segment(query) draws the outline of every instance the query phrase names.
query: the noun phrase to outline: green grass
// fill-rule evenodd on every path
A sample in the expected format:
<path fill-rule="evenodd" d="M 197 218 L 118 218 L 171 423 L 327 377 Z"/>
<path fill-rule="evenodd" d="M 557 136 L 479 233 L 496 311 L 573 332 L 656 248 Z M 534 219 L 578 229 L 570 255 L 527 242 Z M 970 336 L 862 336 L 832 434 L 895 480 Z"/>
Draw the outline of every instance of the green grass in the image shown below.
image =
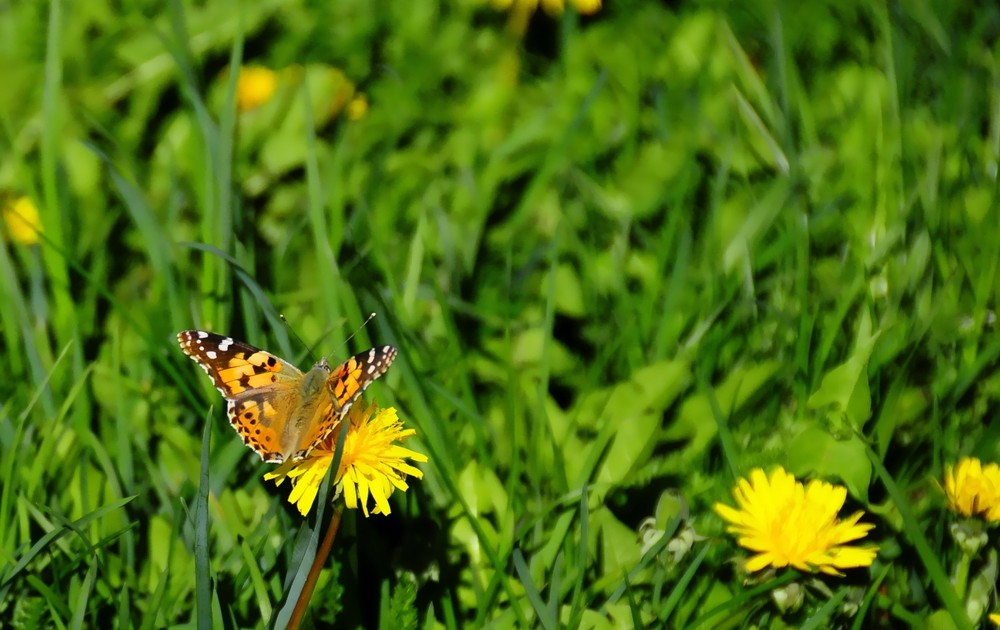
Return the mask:
<path fill-rule="evenodd" d="M 175 344 L 176 331 L 197 327 L 232 335 L 305 366 L 379 344 L 396 344 L 400 358 L 365 397 L 395 408 L 418 435 L 406 444 L 431 458 L 385 517 L 347 513 L 309 606 L 305 626 L 370 627 L 975 627 L 996 609 L 995 551 L 962 556 L 940 486 L 944 468 L 963 456 L 1000 460 L 997 304 L 1000 291 L 998 10 L 930 0 L 912 3 L 610 3 L 595 17 L 535 15 L 524 39 L 506 31 L 506 16 L 481 3 L 263 2 L 66 3 L 11 2 L 0 11 L 0 191 L 36 202 L 44 232 L 38 245 L 19 244 L 5 225 L 0 242 L 0 347 L 9 373 L 0 384 L 0 618 L 15 628 L 281 627 L 288 618 L 331 509 L 304 519 L 262 475 L 268 470 L 226 424 L 223 400 Z M 746 579 L 732 559 L 745 556 L 712 509 L 751 468 L 778 466 L 849 489 L 844 515 L 863 509 L 881 553 L 872 567 L 817 581 L 788 570 Z M 255 111 L 237 111 L 235 66 L 263 65 L 280 72 L 275 96 Z M 367 116 L 350 121 L 342 109 L 352 84 L 368 98 Z M 772 595 L 799 586 L 806 594 L 800 609 L 782 611 Z M 640 533 L 662 532 L 645 551 Z M 968 588 L 954 584 L 968 562 Z"/>

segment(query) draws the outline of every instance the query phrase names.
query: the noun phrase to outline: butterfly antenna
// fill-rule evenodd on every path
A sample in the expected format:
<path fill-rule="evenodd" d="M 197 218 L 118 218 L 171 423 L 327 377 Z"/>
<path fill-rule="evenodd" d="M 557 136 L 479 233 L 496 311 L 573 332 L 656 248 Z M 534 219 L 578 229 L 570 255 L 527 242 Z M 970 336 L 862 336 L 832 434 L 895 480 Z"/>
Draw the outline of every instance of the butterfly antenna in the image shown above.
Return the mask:
<path fill-rule="evenodd" d="M 293 337 L 305 348 L 310 358 L 315 360 L 315 348 L 329 333 L 325 334 L 315 345 L 311 346 L 305 343 L 299 335 L 292 328 L 290 324 L 283 314 L 279 314 L 279 318 L 285 323 Z M 345 345 L 365 327 L 370 321 L 376 317 L 376 313 L 372 312 L 359 327 L 350 334 L 344 341 L 342 345 Z"/>
<path fill-rule="evenodd" d="M 311 360 L 315 360 L 314 348 L 305 343 L 304 341 L 297 333 L 288 321 L 283 313 L 279 313 L 279 317 L 286 327 L 292 336 L 301 346 L 305 348 L 307 353 Z"/>
<path fill-rule="evenodd" d="M 364 322 L 344 340 L 343 345 L 345 345 L 355 336 L 371 321 L 376 317 L 376 312 L 371 312 Z"/>

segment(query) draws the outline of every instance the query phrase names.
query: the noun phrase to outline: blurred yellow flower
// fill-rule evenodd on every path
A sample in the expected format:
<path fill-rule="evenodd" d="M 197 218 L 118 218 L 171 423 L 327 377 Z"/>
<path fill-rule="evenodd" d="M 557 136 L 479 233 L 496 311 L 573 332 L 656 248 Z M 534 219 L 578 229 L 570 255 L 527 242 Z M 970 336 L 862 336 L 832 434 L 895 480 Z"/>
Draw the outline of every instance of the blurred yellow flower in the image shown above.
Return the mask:
<path fill-rule="evenodd" d="M 802 571 L 813 572 L 817 570 L 830 575 L 840 575 L 839 569 L 870 566 L 876 556 L 877 546 L 856 547 L 843 544 L 865 537 L 874 525 L 857 523 L 863 514 L 860 510 L 841 522 L 836 517 L 846 498 L 846 488 L 815 480 L 805 486 L 779 466 L 768 478 L 760 468 L 752 470 L 749 480 L 740 479 L 733 491 L 739 510 L 718 502 L 713 509 L 730 524 L 727 531 L 738 536 L 738 544 L 756 553 L 746 564 L 747 571 L 754 572 L 769 566 L 776 568 L 791 566 Z"/>
<path fill-rule="evenodd" d="M 245 66 L 240 69 L 236 89 L 236 101 L 239 111 L 247 111 L 255 108 L 269 101 L 277 89 L 277 73 L 269 68 L 257 66 Z"/>
<path fill-rule="evenodd" d="M 563 13 L 566 4 L 565 0 L 490 0 L 492 5 L 498 10 L 511 11 L 507 27 L 518 36 L 523 36 L 526 31 L 528 23 L 531 17 L 537 10 L 540 5 L 549 16 L 557 16 Z M 598 12 L 601 8 L 601 0 L 569 0 L 570 4 L 581 14 L 588 15 Z"/>
<path fill-rule="evenodd" d="M 354 121 L 360 120 L 362 118 L 367 114 L 368 108 L 368 101 L 364 94 L 357 94 L 348 104 L 346 113 L 349 120 Z"/>
<path fill-rule="evenodd" d="M 966 517 L 979 516 L 990 522 L 1000 521 L 1000 465 L 993 463 L 983 466 L 978 458 L 962 458 L 955 467 L 947 466 L 944 477 L 944 488 L 949 504 L 950 509 Z"/>
<path fill-rule="evenodd" d="M 25 196 L 21 196 L 11 201 L 4 202 L 2 208 L 2 215 L 11 239 L 24 245 L 36 245 L 39 241 L 39 234 L 43 231 L 40 220 L 40 216 L 37 207 L 31 199 Z"/>
<path fill-rule="evenodd" d="M 360 400 L 354 403 L 348 413 L 348 427 L 341 462 L 334 481 L 337 496 L 343 495 L 347 508 L 355 509 L 360 505 L 366 517 L 369 515 L 369 499 L 375 503 L 372 514 L 390 514 L 388 499 L 394 490 L 407 491 L 406 476 L 422 478 L 423 472 L 405 462 L 406 458 L 418 462 L 427 462 L 428 458 L 422 454 L 395 444 L 415 435 L 415 429 L 404 429 L 394 408 L 381 409 Z M 293 487 L 288 500 L 297 506 L 301 514 L 306 515 L 312 507 L 321 484 L 333 460 L 340 431 L 336 430 L 322 444 L 301 460 L 286 462 L 264 477 L 268 480 L 275 479 L 278 486 L 286 479 L 290 479 Z"/>
<path fill-rule="evenodd" d="M 1000 626 L 1000 614 L 994 613 L 992 613 L 988 615 L 989 620 L 994 624 L 998 626 Z"/>
<path fill-rule="evenodd" d="M 509 10 L 527 13 L 529 16 L 536 11 L 539 5 L 549 15 L 559 15 L 565 10 L 565 0 L 491 0 L 492 5 L 499 10 Z M 577 12 L 587 15 L 597 13 L 601 8 L 601 0 L 568 0 Z"/>
<path fill-rule="evenodd" d="M 597 13 L 602 8 L 602 4 L 601 0 L 571 0 L 571 3 L 574 7 L 576 11 L 584 15 L 591 15 Z"/>

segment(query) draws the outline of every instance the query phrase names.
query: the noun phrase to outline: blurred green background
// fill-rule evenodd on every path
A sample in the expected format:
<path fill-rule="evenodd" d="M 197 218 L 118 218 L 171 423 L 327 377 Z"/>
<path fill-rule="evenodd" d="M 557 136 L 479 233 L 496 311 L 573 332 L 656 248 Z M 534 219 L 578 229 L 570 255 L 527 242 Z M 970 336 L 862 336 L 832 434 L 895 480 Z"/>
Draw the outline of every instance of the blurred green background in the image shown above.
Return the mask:
<path fill-rule="evenodd" d="M 0 5 L 0 183 L 4 212 L 0 250 L 0 345 L 8 374 L 0 380 L 0 616 L 12 627 L 255 627 L 280 625 L 303 546 L 323 524 L 301 516 L 263 476 L 267 469 L 226 424 L 221 397 L 176 345 L 175 332 L 194 327 L 235 336 L 307 368 L 320 355 L 336 360 L 377 343 L 398 345 L 401 357 L 365 397 L 395 408 L 417 435 L 406 444 L 431 458 L 387 517 L 348 513 L 310 606 L 307 627 L 826 627 L 967 627 L 996 607 L 986 570 L 977 616 L 948 580 L 957 559 L 936 479 L 958 455 L 997 458 L 998 361 L 1000 86 L 998 8 L 950 2 L 662 2 L 548 3 L 424 2 L 41 2 L 16 0 Z M 749 468 L 775 466 L 844 484 L 883 551 L 874 565 L 812 590 L 800 609 L 783 611 L 770 600 L 767 578 L 748 584 L 731 560 L 742 555 L 711 508 Z M 207 510 L 207 539 L 199 536 L 199 510 Z M 345 344 L 371 311 L 378 316 Z"/>

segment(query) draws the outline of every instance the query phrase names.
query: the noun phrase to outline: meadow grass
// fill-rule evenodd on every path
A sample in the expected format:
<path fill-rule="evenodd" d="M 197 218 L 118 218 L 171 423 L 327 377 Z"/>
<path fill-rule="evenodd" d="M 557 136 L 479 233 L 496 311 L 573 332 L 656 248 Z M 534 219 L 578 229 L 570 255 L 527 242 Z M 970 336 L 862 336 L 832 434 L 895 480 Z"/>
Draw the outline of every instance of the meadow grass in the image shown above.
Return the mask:
<path fill-rule="evenodd" d="M 176 332 L 194 328 L 231 335 L 307 368 L 321 355 L 335 362 L 374 345 L 393 344 L 400 358 L 364 396 L 397 412 L 418 433 L 405 445 L 430 457 L 384 516 L 347 511 L 308 603 L 305 625 L 348 627 L 975 627 L 997 609 L 995 547 L 962 545 L 993 531 L 949 511 L 941 488 L 943 471 L 964 456 L 998 460 L 997 306 L 1000 260 L 997 164 L 1000 156 L 1000 66 L 995 35 L 1000 10 L 944 3 L 703 3 L 609 2 L 595 15 L 533 13 L 523 33 L 512 16 L 481 2 L 222 2 L 70 3 L 12 2 L 0 10 L 0 184 L 6 205 L 25 197 L 38 208 L 38 239 L 25 238 L 8 212 L 0 241 L 0 343 L 9 373 L 0 382 L 0 624 L 18 628 L 286 627 L 334 508 L 324 493 L 306 518 L 263 475 L 268 470 L 226 424 L 223 399 L 176 345 Z M 845 515 L 862 509 L 878 558 L 839 577 L 785 569 L 745 574 L 746 557 L 714 509 L 752 469 L 777 467 L 847 488 Z M 239 67 L 271 68 L 276 85 L 256 107 L 246 109 Z"/>

